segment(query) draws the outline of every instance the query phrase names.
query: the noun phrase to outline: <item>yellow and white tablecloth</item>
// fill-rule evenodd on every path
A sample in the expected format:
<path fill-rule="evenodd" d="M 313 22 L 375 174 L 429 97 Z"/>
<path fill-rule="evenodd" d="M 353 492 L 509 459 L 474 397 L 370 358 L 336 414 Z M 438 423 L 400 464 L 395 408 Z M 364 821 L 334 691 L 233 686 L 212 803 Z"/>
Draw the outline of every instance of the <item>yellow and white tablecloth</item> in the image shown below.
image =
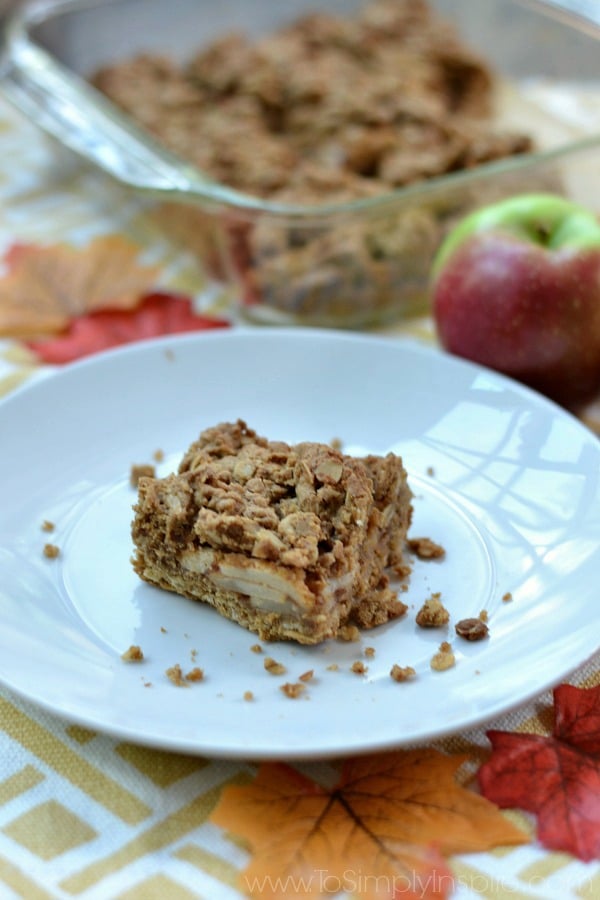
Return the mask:
<path fill-rule="evenodd" d="M 249 858 L 241 843 L 208 820 L 225 785 L 250 777 L 257 771 L 253 764 L 178 755 L 138 746 L 78 727 L 19 699 L 8 690 L 0 690 L 0 900 L 66 898 L 85 900 L 237 900 L 244 896 L 237 881 Z M 101 233 L 123 231 L 140 242 L 165 273 L 165 285 L 200 296 L 203 283 L 193 260 L 173 251 L 144 216 L 139 200 L 126 197 L 99 174 L 77 165 L 67 153 L 56 155 L 50 142 L 12 109 L 0 104 L 0 253 L 15 242 L 84 242 Z M 530 845 L 454 858 L 449 862 L 455 875 L 457 898 L 600 898 L 600 861 L 585 864 L 565 854 L 545 852 L 534 839 Z M 552 726 L 552 698 L 550 692 L 486 726 L 509 731 L 520 730 L 548 734 Z M 469 763 L 460 770 L 466 784 L 490 750 L 484 727 L 436 743 L 440 750 L 465 753 Z M 36 372 L 20 349 L 6 341 L 0 343 L 0 394 L 5 394 Z M 570 683 L 589 687 L 600 683 L 600 653 L 576 671 Z M 304 763 L 300 769 L 320 781 L 334 763 Z M 536 823 L 521 813 L 508 814 L 533 836 Z M 412 336 L 430 340 L 431 329 L 425 321 L 412 326 Z"/>

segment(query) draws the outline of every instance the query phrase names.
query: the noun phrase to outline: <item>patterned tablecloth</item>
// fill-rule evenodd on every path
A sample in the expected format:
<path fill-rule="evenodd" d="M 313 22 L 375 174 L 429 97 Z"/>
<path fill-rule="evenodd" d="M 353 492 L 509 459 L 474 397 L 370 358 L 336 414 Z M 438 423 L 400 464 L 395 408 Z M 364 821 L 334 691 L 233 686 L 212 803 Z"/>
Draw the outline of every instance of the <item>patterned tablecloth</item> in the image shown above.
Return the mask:
<path fill-rule="evenodd" d="M 2 690 L 0 696 L 0 898 L 39 900 L 54 898 L 156 900 L 234 900 L 243 896 L 237 879 L 250 857 L 241 843 L 208 820 L 224 786 L 256 772 L 255 764 L 177 755 L 127 743 L 75 726 Z M 5 106 L 0 106 L 0 252 L 16 241 L 48 243 L 63 238 L 80 244 L 103 232 L 123 231 L 140 241 L 165 272 L 165 283 L 189 293 L 201 294 L 199 275 L 191 260 L 171 250 L 143 216 L 138 202 L 116 194 L 101 176 L 76 166 L 67 155 L 56 157 L 50 144 L 37 130 Z M 583 863 L 566 854 L 545 852 L 535 839 L 529 845 L 455 857 L 449 862 L 456 877 L 455 897 L 537 898 L 600 897 L 600 862 Z M 492 723 L 494 728 L 548 734 L 552 721 L 552 698 L 549 692 Z M 461 770 L 461 781 L 471 783 L 474 771 L 490 751 L 484 728 L 479 728 L 442 741 L 435 745 L 445 751 L 466 753 L 469 762 Z M 5 394 L 33 373 L 28 361 L 15 346 L 5 341 L 0 344 L 0 394 Z M 578 669 L 570 683 L 589 687 L 600 683 L 600 654 Z M 319 781 L 334 763 L 303 764 L 301 769 Z M 430 341 L 431 329 L 426 321 L 411 325 L 411 336 Z M 522 813 L 508 814 L 533 836 L 536 823 Z"/>

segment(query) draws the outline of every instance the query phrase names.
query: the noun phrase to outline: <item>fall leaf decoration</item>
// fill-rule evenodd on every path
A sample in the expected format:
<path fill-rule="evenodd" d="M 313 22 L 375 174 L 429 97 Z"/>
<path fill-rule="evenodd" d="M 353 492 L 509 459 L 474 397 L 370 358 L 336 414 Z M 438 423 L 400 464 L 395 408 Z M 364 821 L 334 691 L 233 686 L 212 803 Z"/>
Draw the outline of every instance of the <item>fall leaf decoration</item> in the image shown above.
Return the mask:
<path fill-rule="evenodd" d="M 226 327 L 230 324 L 224 319 L 210 318 L 194 313 L 191 300 L 187 297 L 161 292 L 155 292 L 144 296 L 134 310 L 100 310 L 73 319 L 65 332 L 58 336 L 38 341 L 29 341 L 27 345 L 36 355 L 41 362 L 52 364 L 63 364 L 122 344 L 162 335 Z"/>
<path fill-rule="evenodd" d="M 121 235 L 104 235 L 93 240 L 85 247 L 76 247 L 65 244 L 42 246 L 16 244 L 6 255 L 7 274 L 0 280 L 0 336 L 24 338 L 56 333 L 67 327 L 71 318 L 102 308 L 129 309 L 137 304 L 140 297 L 154 286 L 159 273 L 158 267 L 139 264 L 140 246 Z"/>
<path fill-rule="evenodd" d="M 244 786 L 230 785 L 224 791 L 210 819 L 248 842 L 254 857 L 241 877 L 241 886 L 249 895 L 271 900 L 292 896 L 316 898 L 347 889 L 362 900 L 444 898 L 451 894 L 454 883 L 442 857 L 453 853 L 483 850 L 500 845 L 527 843 L 528 838 L 506 820 L 490 802 L 456 783 L 454 776 L 464 757 L 447 756 L 431 748 L 362 757 L 345 761 L 338 783 L 331 789 L 324 788 L 287 764 L 262 764 L 253 783 Z"/>
<path fill-rule="evenodd" d="M 534 734 L 488 731 L 493 750 L 491 757 L 479 770 L 478 777 L 483 794 L 503 808 L 516 807 L 537 815 L 539 841 L 548 849 L 566 851 L 585 861 L 600 858 L 600 686 L 584 689 L 564 684 L 554 690 L 555 721 L 553 734 L 547 737 Z"/>

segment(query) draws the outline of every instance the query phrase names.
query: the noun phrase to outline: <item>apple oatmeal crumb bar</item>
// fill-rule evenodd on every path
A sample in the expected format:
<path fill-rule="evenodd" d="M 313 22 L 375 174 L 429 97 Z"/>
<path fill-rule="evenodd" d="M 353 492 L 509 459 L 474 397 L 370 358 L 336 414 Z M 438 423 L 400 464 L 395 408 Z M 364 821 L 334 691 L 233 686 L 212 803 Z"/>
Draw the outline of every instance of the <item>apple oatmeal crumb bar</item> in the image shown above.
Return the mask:
<path fill-rule="evenodd" d="M 352 458 L 324 444 L 305 442 L 293 446 L 259 436 L 241 420 L 206 429 L 185 453 L 178 471 L 164 478 L 141 477 L 131 534 L 136 548 L 132 566 L 140 577 L 151 584 L 209 604 L 222 614 L 268 640 L 287 639 L 310 645 L 338 635 L 350 623 L 367 629 L 404 614 L 407 608 L 389 584 L 388 569 L 405 572 L 403 551 L 412 514 L 411 493 L 401 459 L 393 454 Z"/>

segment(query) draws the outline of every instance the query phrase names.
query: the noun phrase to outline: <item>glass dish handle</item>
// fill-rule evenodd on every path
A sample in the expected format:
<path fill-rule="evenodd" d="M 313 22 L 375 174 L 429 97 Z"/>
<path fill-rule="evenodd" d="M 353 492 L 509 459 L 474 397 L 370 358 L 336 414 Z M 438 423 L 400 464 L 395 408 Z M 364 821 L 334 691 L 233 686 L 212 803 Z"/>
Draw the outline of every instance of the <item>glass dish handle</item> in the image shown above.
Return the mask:
<path fill-rule="evenodd" d="M 9 101 L 40 127 L 81 156 L 91 159 L 106 172 L 127 185 L 153 192 L 202 195 L 210 184 L 207 178 L 205 183 L 196 171 L 188 170 L 183 163 L 128 123 L 114 108 L 83 81 L 62 70 L 45 53 L 26 41 L 13 41 L 0 60 L 0 90 Z M 82 93 L 87 96 L 88 101 L 82 111 Z"/>

